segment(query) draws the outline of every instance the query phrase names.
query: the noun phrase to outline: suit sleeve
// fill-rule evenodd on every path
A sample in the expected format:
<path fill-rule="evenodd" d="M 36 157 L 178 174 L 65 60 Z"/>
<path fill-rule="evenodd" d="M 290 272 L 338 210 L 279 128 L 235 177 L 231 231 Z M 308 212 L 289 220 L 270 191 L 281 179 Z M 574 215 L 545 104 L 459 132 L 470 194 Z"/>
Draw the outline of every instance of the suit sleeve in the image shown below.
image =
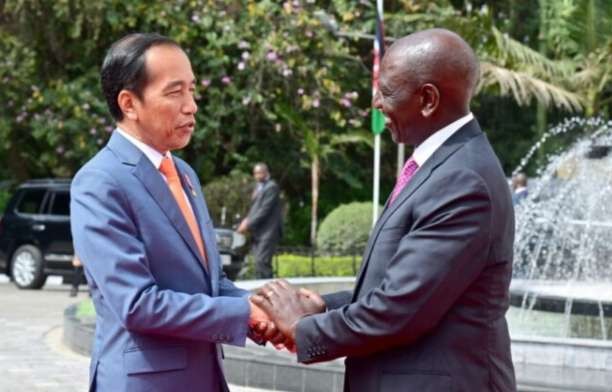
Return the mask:
<path fill-rule="evenodd" d="M 322 297 L 325 303 L 327 310 L 337 309 L 350 303 L 353 295 L 351 291 L 340 291 L 338 292 L 322 295 Z"/>
<path fill-rule="evenodd" d="M 262 199 L 261 205 L 257 208 L 252 209 L 247 216 L 249 228 L 253 228 L 258 226 L 269 216 L 273 209 L 279 202 L 279 197 L 280 193 L 278 185 L 276 183 L 272 183 L 270 186 L 263 190 Z"/>
<path fill-rule="evenodd" d="M 225 273 L 222 268 L 219 268 L 219 296 L 238 297 L 248 297 L 250 293 L 249 291 L 242 289 L 238 287 L 229 279 Z"/>
<path fill-rule="evenodd" d="M 296 339 L 298 351 L 298 361 L 309 363 L 330 360 L 341 356 L 366 355 L 396 346 L 411 344 L 434 328 L 464 291 L 477 277 L 484 267 L 489 249 L 491 220 L 491 200 L 489 192 L 481 178 L 472 171 L 462 171 L 445 178 L 437 184 L 428 184 L 429 188 L 442 190 L 433 197 L 427 198 L 417 209 L 415 221 L 402 238 L 393 257 L 390 261 L 380 285 L 362 297 L 358 301 L 329 312 L 304 318 L 297 324 Z M 384 263 L 388 261 L 371 259 L 369 263 Z"/>
<path fill-rule="evenodd" d="M 85 261 L 84 265 L 99 288 L 101 294 L 111 310 L 126 329 L 131 331 L 237 345 L 245 345 L 250 309 L 246 298 L 214 297 L 199 293 L 191 294 L 160 288 L 151 274 L 144 244 L 139 232 L 136 219 L 120 187 L 116 184 L 116 180 L 106 172 L 89 169 L 79 173 L 73 181 L 71 192 L 71 225 L 76 253 Z"/>

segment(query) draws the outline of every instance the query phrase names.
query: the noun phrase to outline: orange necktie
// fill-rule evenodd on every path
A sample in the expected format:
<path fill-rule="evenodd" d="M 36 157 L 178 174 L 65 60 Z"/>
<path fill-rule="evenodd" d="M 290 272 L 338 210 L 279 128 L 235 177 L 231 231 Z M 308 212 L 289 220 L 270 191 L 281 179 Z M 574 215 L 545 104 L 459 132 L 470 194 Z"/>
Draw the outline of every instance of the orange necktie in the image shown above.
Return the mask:
<path fill-rule="evenodd" d="M 187 201 L 175 166 L 173 160 L 167 157 L 164 157 L 159 169 L 162 174 L 166 177 L 168 186 L 176 201 L 190 229 L 192 235 L 195 241 L 199 251 L 204 261 L 204 266 L 207 270 L 207 260 L 203 245 L 201 234 L 193 212 L 187 204 Z"/>

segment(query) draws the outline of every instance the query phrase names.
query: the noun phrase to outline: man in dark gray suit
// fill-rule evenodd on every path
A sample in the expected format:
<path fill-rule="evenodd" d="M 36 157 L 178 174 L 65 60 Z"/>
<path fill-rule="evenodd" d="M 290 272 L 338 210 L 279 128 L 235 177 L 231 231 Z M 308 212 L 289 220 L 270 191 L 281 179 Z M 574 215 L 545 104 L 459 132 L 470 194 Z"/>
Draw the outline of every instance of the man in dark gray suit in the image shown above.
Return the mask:
<path fill-rule="evenodd" d="M 513 252 L 514 220 L 511 196 L 500 163 L 468 107 L 479 77 L 478 61 L 472 49 L 456 34 L 441 28 L 412 34 L 397 41 L 390 47 L 382 62 L 379 90 L 373 104 L 384 112 L 394 141 L 415 147 L 370 237 L 354 291 L 323 296 L 295 289 L 283 280 L 267 284 L 254 299 L 271 317 L 280 331 L 296 343 L 298 361 L 306 363 L 320 362 L 346 356 L 345 391 L 357 392 L 390 391 L 445 392 L 508 392 L 516 390 L 507 324 L 504 316 L 508 308 Z"/>
<path fill-rule="evenodd" d="M 265 279 L 272 278 L 272 260 L 276 247 L 282 236 L 282 208 L 279 188 L 275 181 L 271 179 L 267 165 L 264 163 L 257 163 L 254 167 L 253 172 L 256 182 L 256 187 L 253 193 L 251 206 L 247 216 L 241 223 L 237 231 L 241 233 L 251 232 L 253 241 L 252 250 L 255 261 L 255 274 L 257 279 Z"/>

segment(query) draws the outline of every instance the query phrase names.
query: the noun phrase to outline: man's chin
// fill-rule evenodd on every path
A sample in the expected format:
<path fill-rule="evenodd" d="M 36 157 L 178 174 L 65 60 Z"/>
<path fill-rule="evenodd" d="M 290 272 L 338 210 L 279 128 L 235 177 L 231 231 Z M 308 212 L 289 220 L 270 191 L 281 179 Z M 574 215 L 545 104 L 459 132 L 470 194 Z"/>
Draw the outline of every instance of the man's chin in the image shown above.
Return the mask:
<path fill-rule="evenodd" d="M 172 148 L 169 149 L 173 151 L 176 150 L 180 150 L 188 146 L 189 143 L 191 139 L 191 136 L 185 138 L 183 138 L 175 143 L 173 144 Z"/>

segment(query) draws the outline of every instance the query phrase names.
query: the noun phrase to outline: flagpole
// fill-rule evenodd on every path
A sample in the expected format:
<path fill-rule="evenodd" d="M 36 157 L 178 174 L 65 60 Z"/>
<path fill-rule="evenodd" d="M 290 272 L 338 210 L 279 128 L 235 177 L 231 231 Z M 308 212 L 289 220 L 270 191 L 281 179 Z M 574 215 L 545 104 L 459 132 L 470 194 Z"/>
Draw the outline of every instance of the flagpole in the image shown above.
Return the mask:
<path fill-rule="evenodd" d="M 379 194 L 380 190 L 379 188 L 380 180 L 380 134 L 376 134 L 374 138 L 374 165 L 373 188 L 373 208 L 372 227 L 374 227 L 378 219 L 379 215 L 379 202 L 380 198 Z"/>
<path fill-rule="evenodd" d="M 382 120 L 382 114 L 376 109 L 372 109 L 372 130 L 374 134 L 374 148 L 373 203 L 372 227 L 374 227 L 379 217 L 380 191 L 380 138 L 380 134 L 384 128 L 384 120 Z M 372 83 L 372 98 L 374 98 L 378 89 L 378 78 L 380 62 L 384 49 L 383 26 L 383 0 L 377 0 L 377 12 L 376 35 L 374 42 L 373 80 Z"/>

